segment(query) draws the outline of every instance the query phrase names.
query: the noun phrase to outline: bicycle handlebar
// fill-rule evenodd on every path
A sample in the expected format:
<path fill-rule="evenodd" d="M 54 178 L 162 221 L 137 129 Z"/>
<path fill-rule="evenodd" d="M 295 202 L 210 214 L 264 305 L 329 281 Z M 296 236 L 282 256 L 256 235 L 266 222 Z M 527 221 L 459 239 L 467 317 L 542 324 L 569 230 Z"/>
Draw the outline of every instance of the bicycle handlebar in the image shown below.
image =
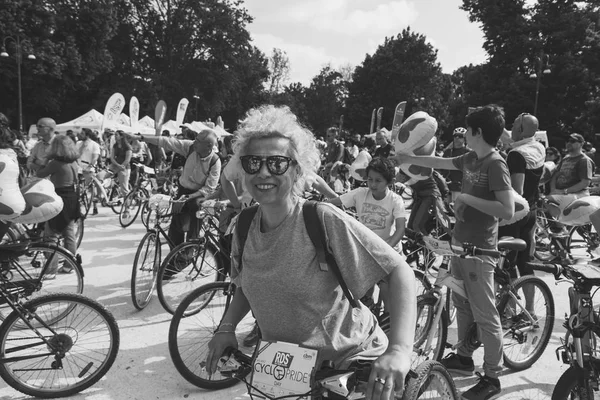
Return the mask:
<path fill-rule="evenodd" d="M 451 242 L 446 240 L 442 241 L 438 239 L 428 237 L 418 232 L 416 232 L 407 228 L 405 231 L 405 235 L 410 239 L 417 242 L 435 252 L 438 250 L 443 254 L 457 257 L 464 257 L 487 256 L 498 258 L 502 255 L 502 252 L 494 249 L 485 249 L 477 247 L 470 243 L 464 243 L 461 245 L 457 245 L 451 244 Z M 426 242 L 427 238 L 429 238 L 438 242 L 446 242 L 448 247 L 455 254 L 446 254 L 443 248 L 432 248 L 431 244 Z"/>
<path fill-rule="evenodd" d="M 361 384 L 366 384 L 370 376 L 372 361 L 360 360 L 354 363 L 352 368 L 346 369 L 335 369 L 331 361 L 325 360 L 319 369 L 315 371 L 314 382 L 314 389 L 341 396 L 345 398 L 355 392 L 361 392 L 356 388 Z M 230 347 L 226 349 L 225 354 L 220 360 L 220 365 L 219 370 L 222 375 L 229 376 L 243 381 L 252 368 L 252 358 L 238 350 Z M 405 378 L 405 386 L 410 380 L 418 377 L 415 371 L 411 369 Z"/>
<path fill-rule="evenodd" d="M 564 271 L 563 266 L 559 264 L 547 263 L 549 264 L 531 262 L 527 262 L 526 265 L 534 270 L 536 270 L 553 274 L 556 280 L 559 280 Z"/>

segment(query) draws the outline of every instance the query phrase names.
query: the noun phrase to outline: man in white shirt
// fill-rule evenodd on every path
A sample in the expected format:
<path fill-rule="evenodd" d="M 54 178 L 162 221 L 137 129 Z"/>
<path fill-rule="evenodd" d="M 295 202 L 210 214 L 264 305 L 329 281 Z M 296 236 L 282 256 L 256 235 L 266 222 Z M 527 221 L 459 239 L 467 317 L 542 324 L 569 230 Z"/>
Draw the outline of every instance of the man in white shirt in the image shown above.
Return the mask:
<path fill-rule="evenodd" d="M 76 147 L 80 156 L 78 161 L 79 169 L 79 173 L 82 173 L 84 178 L 86 187 L 95 178 L 95 167 L 97 164 L 101 152 L 100 145 L 94 140 L 97 140 L 96 134 L 91 130 L 87 128 L 83 128 L 78 134 L 79 141 L 76 143 Z M 93 184 L 91 187 L 91 196 L 93 200 L 93 208 L 92 215 L 98 215 L 96 189 Z"/>

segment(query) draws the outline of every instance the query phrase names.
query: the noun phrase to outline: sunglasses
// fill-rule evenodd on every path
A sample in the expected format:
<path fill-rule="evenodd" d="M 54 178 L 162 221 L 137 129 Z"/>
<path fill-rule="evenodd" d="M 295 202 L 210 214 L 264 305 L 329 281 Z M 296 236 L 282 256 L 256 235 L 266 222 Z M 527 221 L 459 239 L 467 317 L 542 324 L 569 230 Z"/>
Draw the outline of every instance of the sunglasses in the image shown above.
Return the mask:
<path fill-rule="evenodd" d="M 248 155 L 240 157 L 242 167 L 245 172 L 252 175 L 258 173 L 261 169 L 266 161 L 267 169 L 272 175 L 282 175 L 286 173 L 291 163 L 296 163 L 296 160 L 283 156 L 270 156 L 264 157 L 251 155 Z"/>

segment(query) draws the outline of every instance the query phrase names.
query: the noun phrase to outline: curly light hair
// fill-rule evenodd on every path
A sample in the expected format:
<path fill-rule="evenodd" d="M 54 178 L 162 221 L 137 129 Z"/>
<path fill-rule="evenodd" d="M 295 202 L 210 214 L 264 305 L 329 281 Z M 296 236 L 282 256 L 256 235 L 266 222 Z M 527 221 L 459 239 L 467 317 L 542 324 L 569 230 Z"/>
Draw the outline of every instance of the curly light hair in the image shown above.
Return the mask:
<path fill-rule="evenodd" d="M 320 165 L 320 154 L 313 133 L 301 125 L 296 116 L 285 106 L 264 105 L 256 108 L 249 110 L 245 118 L 240 123 L 239 129 L 236 133 L 237 137 L 233 143 L 234 156 L 230 162 L 235 162 L 237 167 L 241 169 L 240 156 L 246 155 L 246 150 L 251 140 L 267 138 L 283 138 L 288 139 L 290 144 L 289 149 L 291 157 L 297 161 L 298 171 L 298 179 L 294 182 L 293 192 L 298 195 L 302 193 L 305 186 L 306 178 L 317 171 Z"/>
<path fill-rule="evenodd" d="M 53 159 L 62 161 L 70 163 L 76 161 L 79 157 L 79 155 L 75 145 L 71 138 L 65 135 L 58 135 L 53 138 L 48 155 L 49 159 Z"/>

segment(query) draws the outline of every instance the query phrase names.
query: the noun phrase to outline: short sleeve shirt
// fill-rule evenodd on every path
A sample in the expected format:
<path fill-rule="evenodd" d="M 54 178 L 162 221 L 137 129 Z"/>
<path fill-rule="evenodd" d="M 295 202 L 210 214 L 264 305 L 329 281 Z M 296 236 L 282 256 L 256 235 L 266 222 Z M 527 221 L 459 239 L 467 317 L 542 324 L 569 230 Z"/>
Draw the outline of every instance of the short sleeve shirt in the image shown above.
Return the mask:
<path fill-rule="evenodd" d="M 509 171 L 506 162 L 498 152 L 494 151 L 479 160 L 477 154 L 472 151 L 464 155 L 452 159 L 454 166 L 463 172 L 462 192 L 486 200 L 495 200 L 495 191 L 511 190 L 511 183 Z M 464 214 L 464 221 L 457 220 L 454 229 L 453 238 L 463 243 L 468 242 L 478 247 L 485 248 L 495 248 L 497 243 L 498 219 L 467 205 Z"/>
<path fill-rule="evenodd" d="M 316 252 L 305 226 L 302 207 L 303 201 L 299 201 L 292 211 L 278 227 L 268 233 L 260 230 L 262 211 L 260 207 L 251 225 L 243 253 L 243 270 L 239 269 L 239 245 L 235 233 L 232 248 L 232 280 L 242 288 L 260 328 L 263 339 L 271 341 L 275 340 L 298 344 L 319 350 L 318 365 L 324 359 L 332 360 L 336 366 L 345 366 L 350 358 L 371 357 L 381 355 L 387 346 L 387 339 L 371 312 L 363 304 L 355 310 L 345 298 L 338 281 L 331 270 L 322 270 L 318 262 Z M 327 240 L 350 292 L 358 299 L 402 262 L 401 256 L 374 233 L 332 205 L 324 204 L 318 207 L 319 217 L 323 223 Z"/>
<path fill-rule="evenodd" d="M 593 175 L 593 168 L 591 159 L 583 154 L 574 157 L 568 156 L 562 159 L 557 168 L 556 188 L 562 190 L 570 187 L 578 183 L 582 180 L 587 179 L 591 180 Z"/>
<path fill-rule="evenodd" d="M 358 213 L 359 221 L 370 229 L 383 239 L 389 238 L 396 219 L 401 218 L 406 218 L 404 203 L 401 197 L 395 193 L 389 190 L 387 194 L 383 199 L 379 200 L 374 199 L 371 191 L 367 188 L 358 188 L 340 196 L 340 200 L 345 207 L 355 207 Z"/>

